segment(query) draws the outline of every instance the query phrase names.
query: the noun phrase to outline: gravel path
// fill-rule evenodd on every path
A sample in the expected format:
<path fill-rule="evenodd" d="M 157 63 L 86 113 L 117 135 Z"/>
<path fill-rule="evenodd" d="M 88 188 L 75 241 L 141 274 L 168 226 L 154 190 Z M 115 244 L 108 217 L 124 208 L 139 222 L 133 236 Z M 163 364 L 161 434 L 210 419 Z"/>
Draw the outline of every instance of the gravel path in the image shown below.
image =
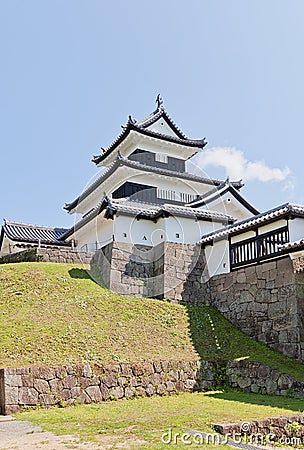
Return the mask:
<path fill-rule="evenodd" d="M 115 434 L 115 436 L 103 436 L 98 443 L 92 442 L 81 442 L 76 436 L 70 435 L 64 435 L 58 436 L 50 432 L 42 431 L 40 427 L 34 425 L 30 422 L 26 421 L 18 421 L 9 416 L 0 416 L 0 450 L 34 450 L 38 449 L 45 450 L 65 450 L 69 449 L 82 450 L 99 450 L 122 449 L 130 449 L 131 445 L 139 448 L 145 441 L 131 439 L 127 439 L 126 436 Z"/>
<path fill-rule="evenodd" d="M 27 421 L 23 421 L 2 419 L 0 422 L 0 450 L 31 450 L 35 449 L 54 450 L 65 450 L 69 449 L 88 450 L 99 450 L 108 449 L 110 446 L 106 444 L 96 444 L 92 442 L 82 443 L 74 436 L 67 435 L 59 436 L 49 432 L 42 432 L 40 427 L 35 426 L 31 423 Z"/>

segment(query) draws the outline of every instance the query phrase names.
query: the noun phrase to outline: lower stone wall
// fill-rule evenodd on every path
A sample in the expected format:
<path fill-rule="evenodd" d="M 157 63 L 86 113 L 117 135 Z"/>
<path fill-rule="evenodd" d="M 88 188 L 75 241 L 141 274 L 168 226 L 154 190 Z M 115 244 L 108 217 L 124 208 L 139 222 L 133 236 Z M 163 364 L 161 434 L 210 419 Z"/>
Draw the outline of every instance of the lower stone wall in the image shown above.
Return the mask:
<path fill-rule="evenodd" d="M 50 248 L 37 248 L 37 255 L 39 255 L 41 261 L 48 262 L 70 263 L 85 264 L 89 264 L 94 254 L 93 252 L 81 252 L 76 249 L 66 247 Z"/>
<path fill-rule="evenodd" d="M 211 305 L 215 307 L 231 322 L 244 332 L 258 341 L 266 344 L 276 350 L 298 360 L 304 360 L 304 338 L 303 334 L 304 308 L 304 272 L 295 273 L 291 259 L 287 256 L 285 258 L 239 269 L 227 274 L 215 276 L 209 280 L 208 285 Z"/>
<path fill-rule="evenodd" d="M 10 263 L 27 262 L 49 262 L 72 263 L 76 263 L 89 264 L 94 254 L 89 252 L 79 252 L 78 250 L 67 247 L 61 247 L 49 247 L 33 248 L 22 251 L 1 257 L 0 260 L 0 264 Z"/>
<path fill-rule="evenodd" d="M 214 424 L 213 425 L 214 430 L 231 440 L 232 447 L 234 442 L 240 443 L 240 437 L 243 436 L 243 444 L 259 445 L 270 446 L 266 448 L 271 448 L 275 443 L 284 444 L 294 448 L 302 448 L 302 444 L 304 441 L 304 414 L 296 414 L 292 416 L 288 416 L 272 417 L 264 419 L 257 419 L 247 422 L 224 423 Z M 256 449 L 261 447 L 252 447 Z"/>
<path fill-rule="evenodd" d="M 165 361 L 152 363 L 148 362 L 129 364 L 82 365 L 50 368 L 46 367 L 37 368 L 5 369 L 0 369 L 0 401 L 2 414 L 11 414 L 17 412 L 23 407 L 48 407 L 56 405 L 64 406 L 68 405 L 98 402 L 123 398 L 169 394 L 211 388 L 214 383 L 215 365 L 206 361 L 182 362 L 171 362 Z"/>
<path fill-rule="evenodd" d="M 259 363 L 242 360 L 240 361 L 230 361 L 227 365 L 226 373 L 229 386 L 249 392 L 264 394 L 273 394 L 283 396 L 287 396 L 300 398 L 304 398 L 304 382 L 296 380 L 290 376 L 268 366 Z"/>
<path fill-rule="evenodd" d="M 120 363 L 69 366 L 30 368 L 9 368 L 0 370 L 0 405 L 2 414 L 11 414 L 19 411 L 24 407 L 48 407 L 57 405 L 62 407 L 77 404 L 86 404 L 108 400 L 146 396 L 172 394 L 180 392 L 189 392 L 219 388 L 224 385 L 238 388 L 248 392 L 255 392 L 281 395 L 300 398 L 304 398 L 304 383 L 296 380 L 289 376 L 262 364 L 243 361 L 234 361 L 219 365 L 208 361 L 173 362 L 167 361 L 162 362 Z"/>

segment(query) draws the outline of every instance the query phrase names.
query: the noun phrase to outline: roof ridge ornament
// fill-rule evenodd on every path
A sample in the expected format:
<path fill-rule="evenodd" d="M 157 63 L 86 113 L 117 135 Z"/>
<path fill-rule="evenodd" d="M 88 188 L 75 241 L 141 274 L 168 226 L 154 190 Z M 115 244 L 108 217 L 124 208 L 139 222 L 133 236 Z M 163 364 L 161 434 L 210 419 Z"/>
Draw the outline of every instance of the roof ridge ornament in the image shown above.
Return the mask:
<path fill-rule="evenodd" d="M 124 159 L 120 151 L 121 150 L 117 150 L 117 153 L 116 160 L 120 160 Z"/>
<path fill-rule="evenodd" d="M 131 117 L 133 116 L 129 115 L 128 118 L 127 124 L 135 124 L 136 122 L 136 120 Z"/>
<path fill-rule="evenodd" d="M 160 94 L 160 92 L 157 96 L 156 101 L 157 105 L 157 109 L 160 110 L 164 110 L 164 105 L 163 100 Z"/>

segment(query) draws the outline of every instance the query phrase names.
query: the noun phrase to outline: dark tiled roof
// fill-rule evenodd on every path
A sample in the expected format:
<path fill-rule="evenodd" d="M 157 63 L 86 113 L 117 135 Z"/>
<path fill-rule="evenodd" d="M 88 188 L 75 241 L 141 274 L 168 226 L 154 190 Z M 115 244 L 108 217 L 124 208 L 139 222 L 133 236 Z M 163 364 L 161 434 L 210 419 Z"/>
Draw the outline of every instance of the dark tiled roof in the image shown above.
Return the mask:
<path fill-rule="evenodd" d="M 180 130 L 172 119 L 168 114 L 164 107 L 162 99 L 158 96 L 156 101 L 158 104 L 157 109 L 147 117 L 140 121 L 133 121 L 132 118 L 128 118 L 139 127 L 141 128 L 145 128 L 149 126 L 150 126 L 161 118 L 163 118 L 167 123 L 180 139 L 188 139 L 188 137 Z"/>
<path fill-rule="evenodd" d="M 120 135 L 116 138 L 108 148 L 104 149 L 104 152 L 100 155 L 94 156 L 92 160 L 95 164 L 101 163 L 106 157 L 110 155 L 115 148 L 125 139 L 132 130 L 141 134 L 167 141 L 190 147 L 203 148 L 207 143 L 205 139 L 195 140 L 187 138 L 176 125 L 165 110 L 162 101 L 158 102 L 158 107 L 154 112 L 144 119 L 140 121 L 136 121 L 129 116 L 129 119 L 127 123 L 123 128 L 123 130 Z M 173 136 L 164 134 L 149 130 L 147 128 L 161 118 L 163 118 L 166 122 L 176 134 L 177 136 Z"/>
<path fill-rule="evenodd" d="M 270 223 L 281 217 L 304 217 L 304 206 L 288 203 L 277 207 L 268 211 L 264 212 L 242 221 L 233 224 L 219 230 L 215 232 L 210 233 L 202 237 L 199 243 L 203 244 L 212 243 L 213 241 L 223 239 L 233 234 L 237 234 L 252 228 L 255 228 L 260 225 L 264 225 L 266 223 Z"/>
<path fill-rule="evenodd" d="M 188 180 L 216 186 L 221 185 L 224 181 L 201 177 L 190 173 L 182 172 L 177 172 L 166 169 L 155 167 L 150 166 L 141 163 L 137 161 L 126 159 L 128 158 L 119 157 L 110 165 L 108 169 L 104 171 L 98 179 L 90 186 L 77 198 L 72 202 L 65 205 L 64 209 L 70 211 L 74 209 L 78 204 L 78 203 L 84 199 L 90 194 L 113 173 L 114 173 L 119 166 L 124 166 L 134 168 L 143 171 L 162 175 L 172 177 Z"/>
<path fill-rule="evenodd" d="M 213 220 L 219 222 L 226 223 L 236 221 L 233 217 L 220 213 L 212 211 L 199 209 L 199 210 L 184 206 L 168 204 L 159 205 L 140 202 L 124 200 L 114 200 L 110 203 L 117 211 L 119 213 L 129 213 L 132 215 L 138 215 L 152 219 L 156 219 L 162 216 L 167 216 L 171 215 L 174 216 L 195 218 L 209 220 Z"/>
<path fill-rule="evenodd" d="M 2 234 L 5 234 L 10 240 L 15 241 L 33 243 L 37 243 L 57 245 L 70 245 L 59 240 L 62 235 L 63 235 L 68 229 L 43 226 L 32 225 L 8 221 L 5 221 L 2 230 Z M 2 242 L 0 242 L 1 247 Z"/>
<path fill-rule="evenodd" d="M 223 224 L 227 223 L 231 223 L 235 221 L 233 217 L 220 213 L 212 211 L 199 209 L 194 209 L 190 207 L 167 204 L 162 205 L 142 202 L 131 201 L 123 199 L 110 200 L 105 196 L 99 204 L 73 227 L 64 234 L 61 239 L 65 239 L 73 234 L 73 232 L 81 228 L 102 212 L 105 211 L 105 217 L 112 218 L 117 214 L 135 216 L 139 218 L 150 220 L 156 220 L 162 217 L 176 216 L 179 217 L 188 217 L 198 220 L 202 220 L 218 222 Z"/>
<path fill-rule="evenodd" d="M 281 246 L 281 250 L 288 253 L 299 251 L 304 249 L 304 238 L 293 242 L 291 242 L 287 243 Z"/>

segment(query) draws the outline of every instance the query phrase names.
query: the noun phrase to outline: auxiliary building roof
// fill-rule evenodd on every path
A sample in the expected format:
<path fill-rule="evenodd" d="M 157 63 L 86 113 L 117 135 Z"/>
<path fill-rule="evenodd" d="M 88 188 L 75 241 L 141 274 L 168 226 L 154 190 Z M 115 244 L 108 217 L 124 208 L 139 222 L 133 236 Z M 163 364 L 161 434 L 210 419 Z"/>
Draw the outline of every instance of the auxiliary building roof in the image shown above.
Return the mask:
<path fill-rule="evenodd" d="M 290 218 L 293 217 L 304 217 L 304 205 L 300 205 L 289 203 L 287 203 L 282 205 L 244 220 L 225 227 L 221 229 L 203 236 L 199 242 L 204 245 L 211 244 L 215 241 L 219 240 L 224 239 L 231 235 L 240 233 L 264 224 L 273 222 L 278 219 L 282 217 Z"/>
<path fill-rule="evenodd" d="M 63 234 L 68 230 L 64 228 L 60 228 L 34 225 L 15 222 L 5 220 L 1 230 L 0 245 L 0 249 L 1 247 L 4 235 L 10 240 L 20 242 L 49 244 L 54 245 L 70 245 L 64 242 L 60 239 Z"/>

